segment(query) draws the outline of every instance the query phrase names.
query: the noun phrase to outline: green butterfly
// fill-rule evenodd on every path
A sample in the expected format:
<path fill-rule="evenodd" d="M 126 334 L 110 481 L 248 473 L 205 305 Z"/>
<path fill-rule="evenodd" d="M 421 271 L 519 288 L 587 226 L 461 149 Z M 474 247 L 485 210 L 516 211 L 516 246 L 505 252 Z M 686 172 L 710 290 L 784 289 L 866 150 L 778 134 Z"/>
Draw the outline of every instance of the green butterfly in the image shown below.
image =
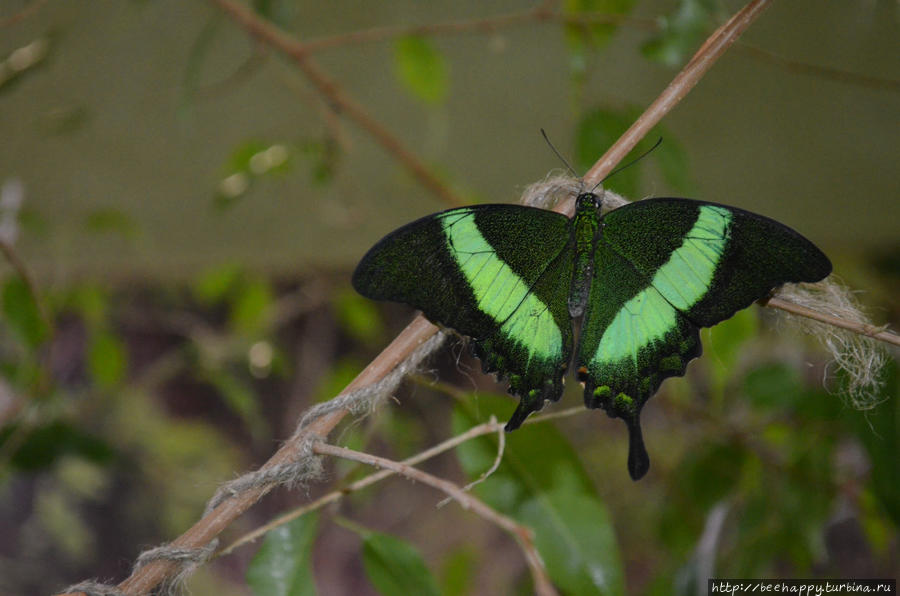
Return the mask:
<path fill-rule="evenodd" d="M 582 318 L 575 359 L 578 380 L 583 384 L 585 405 L 623 419 L 629 430 L 628 470 L 635 481 L 645 474 L 650 466 L 639 423 L 640 410 L 666 377 L 684 375 L 688 362 L 702 353 L 698 330 L 723 321 L 786 282 L 816 282 L 831 273 L 831 261 L 807 239 L 783 224 L 747 211 L 713 203 L 677 198 L 656 198 L 634 202 L 600 215 L 601 199 L 591 191 L 578 195 L 575 215 L 571 219 L 556 212 L 509 204 L 479 205 L 452 209 L 424 217 L 389 234 L 366 253 L 353 274 L 353 287 L 367 298 L 403 302 L 422 310 L 428 319 L 472 338 L 473 349 L 485 370 L 508 380 L 510 392 L 521 399 L 505 430 L 517 429 L 529 414 L 560 398 L 574 347 L 573 319 Z"/>

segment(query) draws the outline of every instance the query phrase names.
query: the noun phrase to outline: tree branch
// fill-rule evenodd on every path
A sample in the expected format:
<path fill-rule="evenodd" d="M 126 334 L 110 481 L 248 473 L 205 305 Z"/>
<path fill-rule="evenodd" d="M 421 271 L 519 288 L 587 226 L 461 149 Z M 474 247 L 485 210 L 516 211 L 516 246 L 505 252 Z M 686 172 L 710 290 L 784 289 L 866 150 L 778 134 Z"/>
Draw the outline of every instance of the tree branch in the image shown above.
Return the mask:
<path fill-rule="evenodd" d="M 347 116 L 367 132 L 402 164 L 406 167 L 423 186 L 449 205 L 461 205 L 462 201 L 421 162 L 412 152 L 407 149 L 397 137 L 367 112 L 363 106 L 350 97 L 336 81 L 331 78 L 310 59 L 309 54 L 302 44 L 257 15 L 250 9 L 232 0 L 211 0 L 216 4 L 249 34 L 291 58 L 311 83 L 335 110 Z"/>

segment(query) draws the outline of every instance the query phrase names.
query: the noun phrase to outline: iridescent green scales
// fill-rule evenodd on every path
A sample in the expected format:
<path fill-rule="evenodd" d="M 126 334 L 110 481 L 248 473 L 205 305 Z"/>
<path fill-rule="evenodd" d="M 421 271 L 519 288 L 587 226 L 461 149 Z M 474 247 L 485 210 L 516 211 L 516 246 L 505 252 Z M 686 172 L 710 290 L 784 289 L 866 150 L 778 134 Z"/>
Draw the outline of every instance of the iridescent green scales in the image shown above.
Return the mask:
<path fill-rule="evenodd" d="M 685 199 L 658 198 L 632 203 L 600 217 L 600 201 L 594 193 L 580 194 L 572 220 L 557 213 L 513 205 L 485 205 L 453 209 L 422 218 L 386 236 L 367 253 L 352 276 L 355 289 L 371 298 L 404 302 L 421 309 L 429 319 L 471 337 L 473 347 L 485 370 L 507 378 L 511 391 L 521 399 L 506 428 L 516 430 L 531 412 L 541 409 L 545 401 L 560 399 L 574 344 L 572 319 L 582 318 L 574 362 L 587 406 L 624 419 L 630 434 L 628 469 L 636 480 L 650 467 L 639 424 L 640 410 L 666 377 L 683 375 L 688 362 L 700 354 L 699 328 L 716 324 L 786 282 L 817 281 L 830 273 L 831 263 L 811 242 L 781 223 L 736 208 Z"/>

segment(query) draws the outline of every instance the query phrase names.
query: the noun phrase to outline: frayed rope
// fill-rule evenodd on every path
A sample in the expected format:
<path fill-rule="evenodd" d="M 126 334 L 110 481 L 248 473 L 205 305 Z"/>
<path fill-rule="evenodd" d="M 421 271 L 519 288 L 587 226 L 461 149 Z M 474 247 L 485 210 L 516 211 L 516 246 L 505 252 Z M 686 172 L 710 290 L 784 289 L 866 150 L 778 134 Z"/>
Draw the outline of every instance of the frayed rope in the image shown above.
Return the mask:
<path fill-rule="evenodd" d="M 887 398 L 881 394 L 883 379 L 881 372 L 889 360 L 889 355 L 883 343 L 871 337 L 800 316 L 782 313 L 790 321 L 818 339 L 828 350 L 838 370 L 842 372 L 839 393 L 845 397 L 853 407 L 859 410 L 871 409 Z M 814 284 L 789 284 L 780 289 L 775 295 L 798 305 L 848 321 L 863 325 L 872 325 L 867 316 L 863 311 L 851 290 L 837 282 L 833 276 Z"/>
<path fill-rule="evenodd" d="M 207 504 L 204 515 L 208 514 L 220 504 L 247 491 L 263 487 L 270 489 L 278 486 L 299 487 L 323 475 L 322 459 L 314 454 L 312 446 L 323 438 L 310 432 L 307 437 L 302 437 L 312 423 L 330 413 L 344 409 L 357 417 L 372 412 L 397 388 L 405 376 L 413 372 L 421 365 L 422 361 L 442 344 L 447 335 L 439 331 L 419 346 L 405 359 L 379 381 L 310 408 L 301 419 L 290 440 L 301 440 L 296 460 L 247 473 L 221 486 Z M 165 544 L 145 551 L 137 559 L 134 571 L 150 563 L 161 560 L 172 561 L 178 565 L 178 571 L 167 578 L 159 591 L 164 594 L 175 594 L 194 570 L 212 556 L 218 544 L 218 540 L 214 539 L 207 546 L 196 548 L 184 548 Z M 89 596 L 126 596 L 117 586 L 90 580 L 66 588 L 65 593 L 83 592 Z"/>

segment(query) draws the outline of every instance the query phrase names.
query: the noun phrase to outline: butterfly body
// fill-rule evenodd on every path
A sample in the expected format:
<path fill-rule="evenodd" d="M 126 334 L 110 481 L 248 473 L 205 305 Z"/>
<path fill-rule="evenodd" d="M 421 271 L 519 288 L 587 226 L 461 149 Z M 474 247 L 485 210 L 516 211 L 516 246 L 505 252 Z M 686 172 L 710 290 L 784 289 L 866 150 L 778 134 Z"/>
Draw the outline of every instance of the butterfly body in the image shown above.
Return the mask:
<path fill-rule="evenodd" d="M 572 219 L 554 212 L 515 205 L 481 205 L 452 209 L 424 217 L 387 235 L 365 255 L 353 275 L 353 286 L 367 298 L 404 302 L 422 310 L 427 318 L 472 338 L 473 349 L 484 370 L 506 378 L 511 392 L 521 400 L 505 428 L 512 431 L 547 401 L 559 401 L 563 391 L 563 380 L 573 356 L 577 379 L 583 384 L 585 405 L 624 420 L 630 432 L 629 471 L 635 480 L 648 471 L 649 463 L 639 424 L 640 410 L 666 377 L 683 375 L 688 362 L 702 353 L 698 328 L 714 325 L 753 303 L 784 282 L 817 281 L 831 272 L 831 263 L 812 243 L 793 230 L 773 220 L 732 207 L 688 199 L 660 198 L 635 202 L 601 215 L 601 199 L 591 192 L 579 194 Z M 576 346 L 572 322 L 580 319 L 580 334 Z"/>

